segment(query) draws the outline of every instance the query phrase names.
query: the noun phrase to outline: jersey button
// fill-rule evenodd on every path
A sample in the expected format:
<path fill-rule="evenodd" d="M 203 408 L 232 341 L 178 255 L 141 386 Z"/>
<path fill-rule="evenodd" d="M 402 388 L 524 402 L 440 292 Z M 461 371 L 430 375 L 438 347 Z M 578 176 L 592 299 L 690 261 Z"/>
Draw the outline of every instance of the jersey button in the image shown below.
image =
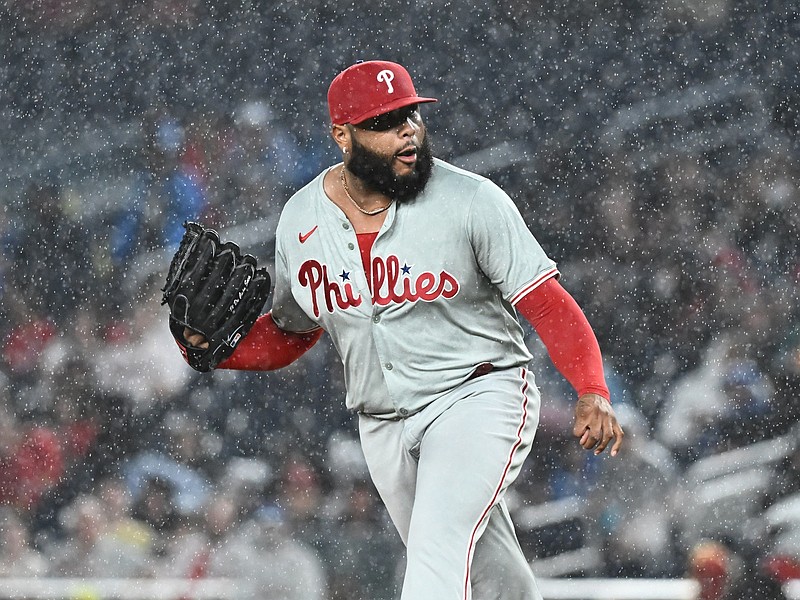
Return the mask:
<path fill-rule="evenodd" d="M 380 322 L 381 318 L 379 315 L 374 315 L 372 321 L 377 324 L 378 323 Z"/>
<path fill-rule="evenodd" d="M 385 364 L 385 369 L 388 370 L 392 370 L 393 368 L 392 362 L 391 364 L 390 362 Z"/>
<path fill-rule="evenodd" d="M 342 224 L 343 229 L 347 230 L 351 227 L 350 226 L 348 223 L 344 222 Z"/>
<path fill-rule="evenodd" d="M 408 410 L 404 408 L 400 408 L 398 411 L 398 413 L 402 416 L 407 416 L 409 412 Z"/>
<path fill-rule="evenodd" d="M 353 243 L 348 243 L 348 248 L 351 250 L 353 250 L 355 247 Z"/>

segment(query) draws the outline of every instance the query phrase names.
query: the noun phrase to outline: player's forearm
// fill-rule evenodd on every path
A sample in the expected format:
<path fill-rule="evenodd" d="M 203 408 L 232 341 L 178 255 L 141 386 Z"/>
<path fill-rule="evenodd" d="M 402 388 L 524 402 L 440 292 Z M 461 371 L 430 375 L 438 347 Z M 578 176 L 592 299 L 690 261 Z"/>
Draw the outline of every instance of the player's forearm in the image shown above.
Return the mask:
<path fill-rule="evenodd" d="M 217 368 L 243 370 L 258 370 L 265 371 L 278 369 L 287 366 L 299 358 L 312 347 L 320 339 L 323 329 L 318 329 L 304 334 L 289 332 L 279 329 L 272 319 L 271 314 L 267 313 L 259 317 L 245 338 L 241 341 L 232 355 L 227 359 L 219 364 Z"/>
<path fill-rule="evenodd" d="M 610 396 L 604 377 L 601 352 L 595 335 L 583 312 L 573 298 L 558 282 L 555 278 L 551 278 L 533 290 L 519 301 L 516 305 L 517 310 L 530 322 L 543 342 L 554 365 L 576 391 L 579 397 L 587 393 L 594 393 L 610 400 Z"/>

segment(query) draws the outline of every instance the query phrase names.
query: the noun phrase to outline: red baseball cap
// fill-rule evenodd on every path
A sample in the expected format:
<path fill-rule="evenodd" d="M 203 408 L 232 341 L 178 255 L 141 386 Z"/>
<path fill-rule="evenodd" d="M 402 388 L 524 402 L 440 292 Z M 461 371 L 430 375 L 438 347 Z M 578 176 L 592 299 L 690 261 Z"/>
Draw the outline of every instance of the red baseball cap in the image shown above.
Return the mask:
<path fill-rule="evenodd" d="M 374 117 L 410 105 L 419 103 L 436 102 L 437 99 L 418 96 L 408 71 L 399 64 L 386 61 L 367 61 L 357 63 L 338 74 L 331 83 L 327 95 L 329 111 L 332 123 L 341 125 L 347 123 L 357 124 Z"/>

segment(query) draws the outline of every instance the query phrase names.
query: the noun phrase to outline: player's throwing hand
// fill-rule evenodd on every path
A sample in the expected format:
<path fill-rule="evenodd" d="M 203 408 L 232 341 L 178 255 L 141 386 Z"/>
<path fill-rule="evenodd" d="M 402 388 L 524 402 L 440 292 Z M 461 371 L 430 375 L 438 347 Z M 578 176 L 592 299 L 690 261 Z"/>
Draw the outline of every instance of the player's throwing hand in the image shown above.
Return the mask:
<path fill-rule="evenodd" d="M 573 433 L 579 440 L 580 445 L 585 449 L 589 450 L 594 449 L 595 456 L 601 454 L 613 438 L 614 443 L 610 451 L 611 456 L 616 456 L 620 450 L 624 436 L 624 433 L 608 400 L 597 394 L 587 393 L 579 397 L 575 409 L 575 422 Z"/>

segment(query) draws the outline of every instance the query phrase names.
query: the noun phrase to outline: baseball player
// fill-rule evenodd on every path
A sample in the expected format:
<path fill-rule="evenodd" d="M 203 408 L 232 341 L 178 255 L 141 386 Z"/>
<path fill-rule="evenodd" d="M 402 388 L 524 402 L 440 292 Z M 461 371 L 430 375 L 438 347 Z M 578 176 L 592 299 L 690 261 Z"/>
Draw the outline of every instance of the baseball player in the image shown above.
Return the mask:
<path fill-rule="evenodd" d="M 538 423 L 540 395 L 528 366 L 531 356 L 524 343 L 518 313 L 533 325 L 558 369 L 577 391 L 573 434 L 584 449 L 617 455 L 624 435 L 611 408 L 598 343 L 582 311 L 559 283 L 559 272 L 532 235 L 509 196 L 489 180 L 432 157 L 419 106 L 437 99 L 418 96 L 407 69 L 393 62 L 373 61 L 357 63 L 334 77 L 327 94 L 332 136 L 344 160 L 325 170 L 286 203 L 277 228 L 274 299 L 271 311 L 257 318 L 246 336 L 239 330 L 223 361 L 213 360 L 202 368 L 273 370 L 289 364 L 314 345 L 324 330 L 331 336 L 343 362 L 347 389 L 346 406 L 358 414 L 360 437 L 371 476 L 406 547 L 407 564 L 401 600 L 528 600 L 541 598 L 514 531 L 504 498 L 529 452 Z M 172 329 L 191 365 L 193 357 L 209 352 L 209 334 L 186 319 L 176 319 Z"/>

